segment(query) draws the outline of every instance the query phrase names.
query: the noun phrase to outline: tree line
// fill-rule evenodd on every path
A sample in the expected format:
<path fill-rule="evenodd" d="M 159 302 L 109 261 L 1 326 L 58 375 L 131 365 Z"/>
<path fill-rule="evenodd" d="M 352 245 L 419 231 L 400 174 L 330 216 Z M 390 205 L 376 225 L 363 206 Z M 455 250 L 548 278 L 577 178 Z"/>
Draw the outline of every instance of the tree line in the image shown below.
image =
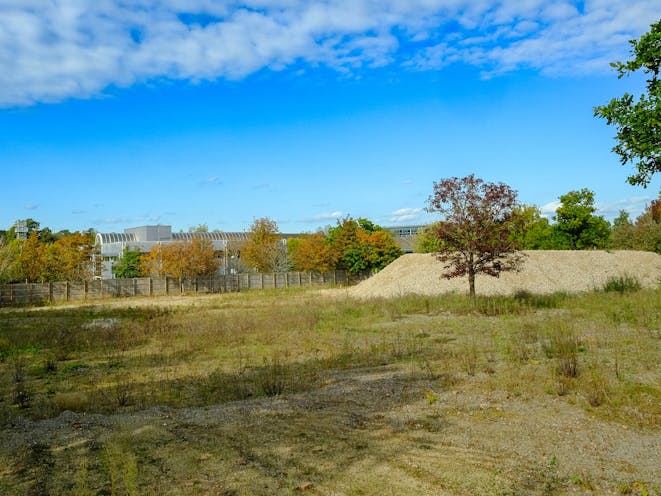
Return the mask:
<path fill-rule="evenodd" d="M 216 274 L 222 265 L 234 272 L 328 271 L 339 268 L 354 273 L 379 270 L 400 256 L 401 252 L 390 232 L 366 219 L 347 216 L 326 230 L 284 239 L 275 221 L 268 218 L 255 219 L 244 240 L 230 240 L 223 251 L 216 250 L 209 239 L 194 234 L 209 231 L 205 224 L 190 228 L 192 239 L 154 245 L 148 253 L 142 253 L 139 249 L 127 247 L 112 267 L 114 276 L 120 278 L 155 276 L 167 276 L 182 279 L 189 279 Z M 49 228 L 40 229 L 38 222 L 28 218 L 24 223 L 29 227 L 25 238 L 19 237 L 15 227 L 0 232 L 0 282 L 33 282 L 80 281 L 90 279 L 100 272 L 101 258 L 95 243 L 95 231 L 52 233 Z"/>
<path fill-rule="evenodd" d="M 519 250 L 532 250 L 613 249 L 651 251 L 661 254 L 661 197 L 650 202 L 636 219 L 632 220 L 629 213 L 622 209 L 612 224 L 602 216 L 596 215 L 595 196 L 591 190 L 585 188 L 580 190 L 571 191 L 559 197 L 560 204 L 551 219 L 543 216 L 541 211 L 536 205 L 513 204 L 509 224 L 508 235 Z M 415 245 L 415 252 L 428 253 L 443 251 L 442 239 L 438 235 L 438 224 L 432 224 L 419 231 Z"/>

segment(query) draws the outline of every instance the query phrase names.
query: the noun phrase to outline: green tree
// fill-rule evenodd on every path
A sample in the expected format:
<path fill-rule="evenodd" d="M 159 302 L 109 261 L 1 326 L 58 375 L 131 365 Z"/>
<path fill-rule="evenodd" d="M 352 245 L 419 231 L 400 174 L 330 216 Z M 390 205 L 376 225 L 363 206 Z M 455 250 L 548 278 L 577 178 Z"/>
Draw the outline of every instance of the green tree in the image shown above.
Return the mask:
<path fill-rule="evenodd" d="M 594 116 L 606 119 L 607 124 L 616 126 L 617 132 L 616 138 L 617 142 L 613 150 L 620 158 L 621 164 L 633 163 L 637 169 L 637 173 L 628 177 L 629 184 L 647 186 L 655 173 L 661 171 L 661 87 L 658 80 L 661 60 L 661 20 L 651 25 L 651 29 L 638 40 L 631 40 L 632 50 L 632 59 L 626 62 L 617 62 L 610 64 L 617 70 L 619 78 L 642 69 L 647 76 L 647 94 L 642 94 L 638 102 L 634 102 L 634 97 L 626 92 L 621 98 L 613 98 L 608 104 L 594 107 Z"/>
<path fill-rule="evenodd" d="M 541 211 L 537 206 L 531 205 L 518 205 L 513 209 L 512 216 L 513 229 L 512 232 L 512 239 L 516 241 L 521 249 L 528 250 L 540 250 L 557 249 L 562 248 L 562 243 L 558 243 L 557 236 L 554 235 L 553 228 L 546 217 L 542 216 Z"/>
<path fill-rule="evenodd" d="M 414 245 L 414 252 L 419 253 L 435 253 L 440 252 L 442 247 L 441 240 L 436 234 L 438 227 L 436 224 L 432 224 L 419 229 L 415 236 Z"/>
<path fill-rule="evenodd" d="M 401 251 L 394 241 L 390 232 L 385 230 L 367 219 L 362 218 L 356 219 L 349 216 L 337 221 L 336 226 L 328 230 L 328 240 L 331 246 L 331 251 L 333 259 L 337 260 L 337 268 L 346 270 L 352 273 L 359 273 L 365 271 L 380 270 L 400 256 Z"/>
<path fill-rule="evenodd" d="M 517 191 L 502 183 L 487 183 L 471 174 L 463 178 L 452 177 L 434 183 L 434 191 L 428 200 L 428 211 L 440 213 L 445 218 L 436 224 L 436 235 L 441 242 L 442 250 L 437 255 L 438 260 L 444 263 L 447 270 L 443 277 L 448 279 L 468 275 L 470 297 L 475 302 L 475 276 L 480 273 L 497 277 L 504 271 L 518 270 L 522 261 L 521 255 L 517 253 L 518 243 L 512 239 L 513 223 L 513 210 L 516 206 Z"/>
<path fill-rule="evenodd" d="M 116 278 L 134 278 L 141 277 L 144 275 L 141 262 L 142 254 L 139 249 L 130 249 L 126 247 L 123 252 L 121 257 L 112 265 L 112 272 Z"/>
<path fill-rule="evenodd" d="M 629 250 L 635 249 L 635 239 L 634 241 L 635 225 L 631 220 L 628 212 L 624 210 L 620 210 L 618 217 L 614 221 L 611 233 L 611 247 L 616 249 Z"/>
<path fill-rule="evenodd" d="M 579 249 L 604 248 L 608 245 L 610 236 L 610 223 L 602 217 L 593 215 L 596 210 L 594 203 L 594 193 L 586 188 L 579 190 L 571 191 L 559 197 L 561 204 L 557 209 L 555 217 L 556 223 L 553 227 L 561 243 L 566 243 L 568 249 Z"/>
<path fill-rule="evenodd" d="M 612 235 L 612 247 L 618 249 L 624 249 L 650 251 L 661 253 L 661 196 L 648 204 L 642 214 L 632 223 L 627 212 L 622 211 L 617 219 L 615 219 Z"/>
<path fill-rule="evenodd" d="M 15 239 L 5 240 L 7 239 L 0 239 L 0 283 L 15 282 L 21 280 L 21 267 L 19 261 L 22 241 Z"/>

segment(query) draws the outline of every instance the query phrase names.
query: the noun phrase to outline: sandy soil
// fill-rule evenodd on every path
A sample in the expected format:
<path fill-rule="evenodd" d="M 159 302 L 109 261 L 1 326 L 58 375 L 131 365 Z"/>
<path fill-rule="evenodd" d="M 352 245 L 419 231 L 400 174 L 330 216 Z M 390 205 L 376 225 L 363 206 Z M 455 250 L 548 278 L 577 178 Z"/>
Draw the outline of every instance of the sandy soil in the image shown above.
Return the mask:
<path fill-rule="evenodd" d="M 541 251 L 525 251 L 525 260 L 521 272 L 504 273 L 498 278 L 481 275 L 476 278 L 476 293 L 484 295 L 508 295 L 522 289 L 535 293 L 576 292 L 600 289 L 610 277 L 625 275 L 634 276 L 645 287 L 655 287 L 661 279 L 661 256 L 651 252 L 629 251 Z M 445 271 L 442 263 L 429 254 L 408 254 L 401 257 L 373 277 L 348 290 L 349 296 L 360 298 L 391 297 L 409 294 L 431 295 L 449 292 L 468 292 L 467 276 L 448 280 L 442 277 Z"/>

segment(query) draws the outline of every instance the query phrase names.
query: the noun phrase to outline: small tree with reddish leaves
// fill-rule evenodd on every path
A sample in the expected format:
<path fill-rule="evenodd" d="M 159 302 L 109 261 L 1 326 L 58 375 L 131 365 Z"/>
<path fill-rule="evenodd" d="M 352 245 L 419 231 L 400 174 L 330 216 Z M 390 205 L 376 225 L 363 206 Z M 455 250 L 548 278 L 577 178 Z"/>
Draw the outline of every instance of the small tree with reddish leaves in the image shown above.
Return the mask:
<path fill-rule="evenodd" d="M 434 192 L 428 199 L 428 212 L 437 212 L 444 216 L 443 220 L 433 225 L 434 233 L 438 237 L 442 250 L 436 254 L 439 261 L 445 263 L 446 273 L 442 276 L 448 279 L 468 275 L 470 297 L 475 302 L 475 276 L 480 273 L 496 277 L 503 271 L 519 270 L 523 260 L 522 254 L 518 252 L 518 244 L 511 236 L 514 226 L 512 222 L 513 210 L 516 205 L 517 192 L 503 183 L 488 183 L 472 175 L 462 178 L 452 177 L 434 183 Z"/>

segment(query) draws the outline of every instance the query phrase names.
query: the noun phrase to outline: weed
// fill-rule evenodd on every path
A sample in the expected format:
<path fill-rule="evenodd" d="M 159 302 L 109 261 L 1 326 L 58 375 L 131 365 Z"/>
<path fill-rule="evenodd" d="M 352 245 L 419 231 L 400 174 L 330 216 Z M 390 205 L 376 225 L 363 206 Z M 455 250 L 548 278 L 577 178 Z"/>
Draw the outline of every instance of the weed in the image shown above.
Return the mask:
<path fill-rule="evenodd" d="M 598 407 L 607 401 L 609 392 L 609 386 L 607 378 L 597 367 L 595 364 L 590 367 L 590 372 L 585 383 L 585 392 L 584 392 L 586 399 L 591 406 Z"/>
<path fill-rule="evenodd" d="M 580 346 L 580 342 L 573 329 L 566 325 L 560 325 L 557 329 L 553 330 L 550 336 L 543 345 L 543 349 L 547 356 L 555 359 L 555 371 L 559 376 L 569 378 L 575 378 L 579 376 L 579 367 L 578 354 Z"/>
<path fill-rule="evenodd" d="M 603 292 L 617 292 L 621 294 L 636 292 L 641 290 L 642 286 L 638 279 L 634 276 L 626 274 L 609 277 L 603 286 Z"/>
<path fill-rule="evenodd" d="M 432 391 L 429 390 L 425 392 L 425 394 L 427 401 L 430 406 L 437 402 L 439 400 L 439 396 Z"/>
<path fill-rule="evenodd" d="M 116 383 L 112 388 L 112 395 L 115 402 L 119 407 L 124 407 L 130 404 L 132 397 L 133 385 L 130 377 L 128 373 L 120 373 Z"/>
<path fill-rule="evenodd" d="M 260 383 L 261 391 L 267 396 L 276 396 L 282 394 L 285 389 L 287 374 L 286 368 L 278 356 L 271 358 L 271 362 L 266 364 L 261 370 L 260 377 Z"/>
<path fill-rule="evenodd" d="M 476 373 L 478 364 L 478 351 L 477 344 L 473 341 L 466 344 L 459 350 L 458 354 L 458 358 L 463 370 L 469 375 L 473 377 Z"/>
<path fill-rule="evenodd" d="M 560 484 L 560 480 L 558 474 L 558 460 L 556 456 L 552 456 L 547 465 L 543 467 L 541 473 L 543 484 L 543 493 L 549 495 L 553 494 L 558 488 Z"/>

